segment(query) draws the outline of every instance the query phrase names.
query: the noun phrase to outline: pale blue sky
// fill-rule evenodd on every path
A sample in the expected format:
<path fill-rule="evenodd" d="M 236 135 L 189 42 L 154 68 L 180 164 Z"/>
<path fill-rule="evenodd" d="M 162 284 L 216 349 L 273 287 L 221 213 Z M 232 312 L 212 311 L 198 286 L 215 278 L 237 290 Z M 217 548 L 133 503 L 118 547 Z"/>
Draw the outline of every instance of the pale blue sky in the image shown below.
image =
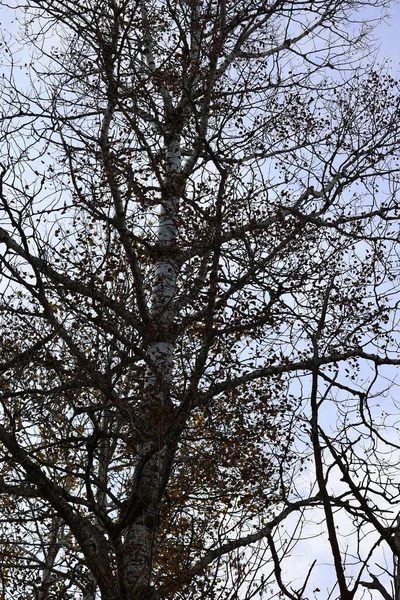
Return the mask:
<path fill-rule="evenodd" d="M 391 16 L 379 25 L 376 31 L 376 37 L 380 39 L 380 56 L 392 58 L 394 67 L 397 73 L 400 73 L 400 2 L 392 2 L 392 6 L 390 10 Z"/>

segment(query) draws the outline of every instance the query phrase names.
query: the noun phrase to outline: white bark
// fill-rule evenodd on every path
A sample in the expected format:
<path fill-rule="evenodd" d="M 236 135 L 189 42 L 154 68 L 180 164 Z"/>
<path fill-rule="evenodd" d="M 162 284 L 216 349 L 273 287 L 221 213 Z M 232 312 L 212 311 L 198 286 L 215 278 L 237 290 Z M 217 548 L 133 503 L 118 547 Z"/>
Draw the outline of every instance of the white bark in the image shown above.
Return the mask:
<path fill-rule="evenodd" d="M 173 196 L 166 199 L 161 207 L 158 226 L 158 239 L 161 256 L 154 268 L 154 280 L 151 315 L 156 329 L 156 341 L 149 347 L 149 355 L 156 369 L 161 374 L 165 388 L 171 383 L 173 343 L 170 338 L 169 330 L 175 318 L 174 303 L 176 288 L 177 267 L 172 258 L 171 253 L 163 255 L 163 249 L 172 248 L 175 242 L 177 233 L 176 228 L 176 220 L 179 204 L 179 197 Z M 179 137 L 171 142 L 167 150 L 167 179 L 173 179 L 174 175 L 178 173 L 181 167 L 181 155 Z M 150 388 L 157 384 L 155 373 L 148 372 L 146 385 Z"/>
<path fill-rule="evenodd" d="M 147 368 L 144 395 L 144 401 L 149 407 L 149 431 L 153 438 L 152 441 L 143 442 L 137 449 L 139 457 L 144 457 L 149 451 L 154 443 L 159 443 L 160 447 L 146 462 L 140 480 L 139 497 L 144 506 L 142 513 L 133 525 L 127 528 L 124 545 L 126 560 L 126 577 L 131 586 L 140 592 L 148 588 L 150 583 L 153 548 L 157 527 L 157 517 L 159 508 L 161 475 L 166 450 L 162 445 L 162 435 L 157 435 L 157 429 L 165 424 L 164 408 L 170 403 L 169 393 L 172 377 L 172 361 L 174 346 L 171 331 L 175 316 L 174 301 L 176 290 L 177 267 L 168 250 L 174 246 L 177 234 L 176 221 L 179 205 L 179 197 L 173 194 L 164 200 L 160 210 L 158 228 L 159 258 L 155 264 L 151 311 L 154 341 L 149 345 L 148 354 L 152 365 Z M 180 172 L 181 164 L 180 137 L 176 137 L 167 147 L 166 166 L 166 187 L 174 188 L 174 177 Z"/>

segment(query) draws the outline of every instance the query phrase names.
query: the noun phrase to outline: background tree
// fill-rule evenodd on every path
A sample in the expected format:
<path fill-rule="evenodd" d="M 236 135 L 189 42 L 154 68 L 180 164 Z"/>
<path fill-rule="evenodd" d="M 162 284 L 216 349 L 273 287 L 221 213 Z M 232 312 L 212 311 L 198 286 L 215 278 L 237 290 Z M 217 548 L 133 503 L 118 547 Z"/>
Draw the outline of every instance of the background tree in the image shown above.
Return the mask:
<path fill-rule="evenodd" d="M 397 559 L 397 470 L 396 417 L 391 417 L 388 394 L 380 418 L 373 400 L 383 381 L 378 370 L 399 363 L 397 330 L 399 83 L 377 66 L 362 59 L 370 29 L 361 21 L 355 34 L 356 12 L 368 5 L 380 10 L 388 3 L 350 0 L 283 1 L 85 0 L 33 0 L 14 7 L 22 27 L 19 35 L 3 37 L 0 218 L 1 268 L 1 576 L 3 598 L 69 599 L 240 598 L 281 595 L 302 600 L 313 594 L 312 573 L 305 572 L 300 584 L 286 579 L 285 565 L 295 543 L 307 538 L 311 511 L 319 509 L 332 553 L 331 597 L 349 600 L 363 593 L 390 594 L 374 565 L 376 549 L 383 541 Z M 340 536 L 354 522 L 354 540 L 343 545 Z"/>

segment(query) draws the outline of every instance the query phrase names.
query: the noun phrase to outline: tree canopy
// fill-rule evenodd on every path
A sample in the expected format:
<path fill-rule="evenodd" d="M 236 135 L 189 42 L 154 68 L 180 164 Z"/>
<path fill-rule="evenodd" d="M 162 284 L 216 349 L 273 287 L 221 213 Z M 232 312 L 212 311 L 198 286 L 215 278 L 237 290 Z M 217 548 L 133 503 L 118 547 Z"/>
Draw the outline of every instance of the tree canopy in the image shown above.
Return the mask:
<path fill-rule="evenodd" d="M 398 335 L 400 98 L 398 80 L 371 55 L 372 24 L 390 4 L 379 0 L 237 0 L 26 0 L 11 6 L 17 26 L 3 32 L 1 43 L 0 212 L 0 533 L 1 599 L 157 600 L 312 599 L 400 598 L 398 499 L 398 420 L 394 369 L 400 364 Z M 308 565 L 298 579 L 291 556 L 306 540 Z M 320 541 L 325 572 L 318 579 Z M 391 559 L 386 567 L 380 563 L 382 548 Z"/>

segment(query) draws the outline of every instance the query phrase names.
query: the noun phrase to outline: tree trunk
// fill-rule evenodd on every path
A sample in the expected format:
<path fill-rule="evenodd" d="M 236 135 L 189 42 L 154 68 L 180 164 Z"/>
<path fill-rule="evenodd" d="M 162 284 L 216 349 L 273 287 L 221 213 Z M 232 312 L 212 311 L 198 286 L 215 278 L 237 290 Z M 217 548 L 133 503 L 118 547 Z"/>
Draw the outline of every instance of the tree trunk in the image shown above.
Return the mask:
<path fill-rule="evenodd" d="M 174 298 L 176 289 L 177 263 L 171 256 L 176 240 L 176 222 L 179 203 L 179 197 L 172 193 L 176 186 L 175 179 L 181 168 L 181 159 L 179 137 L 175 137 L 167 146 L 166 161 L 166 197 L 161 207 L 158 225 L 158 256 L 155 262 L 151 312 L 152 321 L 151 342 L 148 350 L 149 364 L 146 371 L 144 393 L 144 413 L 148 419 L 143 425 L 143 441 L 137 448 L 140 463 L 142 458 L 145 463 L 139 478 L 137 493 L 138 501 L 144 508 L 133 524 L 126 529 L 124 547 L 126 576 L 128 588 L 145 600 L 151 600 L 157 597 L 156 591 L 150 586 L 152 561 L 157 530 L 160 505 L 163 489 L 162 476 L 166 458 L 166 445 L 165 433 L 168 427 L 173 409 L 170 394 L 172 375 L 172 359 L 174 347 L 173 326 L 175 317 Z"/>

